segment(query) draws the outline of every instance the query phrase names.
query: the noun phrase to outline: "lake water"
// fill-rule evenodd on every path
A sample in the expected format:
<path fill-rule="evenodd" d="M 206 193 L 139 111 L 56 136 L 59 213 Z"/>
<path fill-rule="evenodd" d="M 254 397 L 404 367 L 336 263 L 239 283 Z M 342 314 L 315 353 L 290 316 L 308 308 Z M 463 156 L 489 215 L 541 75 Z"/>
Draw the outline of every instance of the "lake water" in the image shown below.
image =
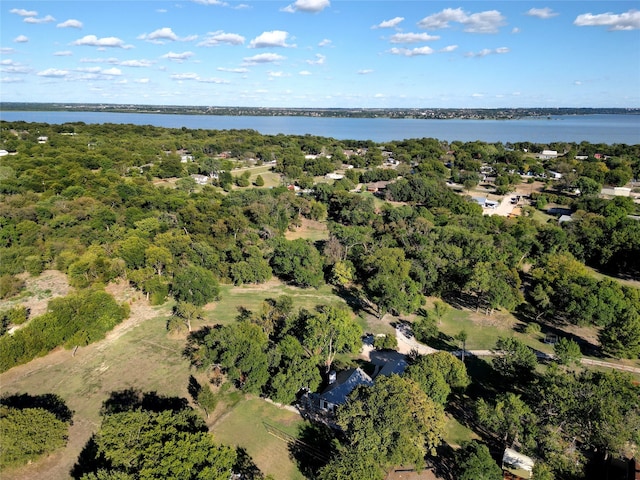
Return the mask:
<path fill-rule="evenodd" d="M 575 142 L 640 144 L 640 115 L 592 115 L 558 116 L 509 120 L 468 120 L 458 119 L 442 120 L 436 119 L 340 118 L 273 116 L 235 116 L 158 114 L 51 111 L 2 111 L 0 115 L 1 120 L 36 122 L 59 124 L 70 122 L 84 122 L 88 124 L 112 123 L 123 124 L 152 125 L 160 127 L 221 130 L 234 129 L 252 129 L 267 135 L 283 134 L 301 135 L 308 134 L 339 139 L 372 140 L 376 142 L 430 137 L 448 141 L 458 140 L 462 141 L 509 142 L 527 141 L 547 144 L 553 142 Z"/>

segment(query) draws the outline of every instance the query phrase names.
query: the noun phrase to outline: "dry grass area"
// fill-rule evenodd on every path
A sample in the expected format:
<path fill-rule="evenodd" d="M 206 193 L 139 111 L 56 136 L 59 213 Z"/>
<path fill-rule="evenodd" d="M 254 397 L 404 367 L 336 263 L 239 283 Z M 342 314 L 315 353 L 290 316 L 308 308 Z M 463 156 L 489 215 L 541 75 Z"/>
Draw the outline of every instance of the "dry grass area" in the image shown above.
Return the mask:
<path fill-rule="evenodd" d="M 300 238 L 308 239 L 312 241 L 325 240 L 329 239 L 329 233 L 326 222 L 316 221 L 304 218 L 301 218 L 301 223 L 299 227 L 295 228 L 295 230 L 290 230 L 285 233 L 285 238 L 292 240 Z"/>
<path fill-rule="evenodd" d="M 67 295 L 73 290 L 70 286 L 66 274 L 55 270 L 45 270 L 38 277 L 33 277 L 26 273 L 21 274 L 17 276 L 26 282 L 22 293 L 16 296 L 6 300 L 0 301 L 0 311 L 19 305 L 23 305 L 30 310 L 30 317 L 38 316 L 46 312 L 48 301 L 54 298 Z"/>

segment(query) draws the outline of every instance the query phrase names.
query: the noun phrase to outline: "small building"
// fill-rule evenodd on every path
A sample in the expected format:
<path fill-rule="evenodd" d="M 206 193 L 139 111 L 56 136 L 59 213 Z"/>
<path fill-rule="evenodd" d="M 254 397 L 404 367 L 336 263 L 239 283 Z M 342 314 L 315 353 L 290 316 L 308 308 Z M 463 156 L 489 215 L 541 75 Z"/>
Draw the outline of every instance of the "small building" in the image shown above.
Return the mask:
<path fill-rule="evenodd" d="M 604 188 L 600 191 L 602 195 L 617 196 L 623 196 L 627 197 L 631 196 L 631 188 L 625 187 L 615 187 L 611 188 Z"/>
<path fill-rule="evenodd" d="M 561 173 L 553 171 L 549 171 L 548 174 L 549 174 L 549 178 L 557 180 L 562 178 L 563 175 Z"/>
<path fill-rule="evenodd" d="M 344 176 L 343 174 L 334 173 L 330 173 L 325 175 L 325 178 L 329 179 L 338 180 L 339 180 L 345 177 Z"/>
<path fill-rule="evenodd" d="M 185 163 L 192 162 L 193 160 L 193 156 L 191 155 L 181 155 L 181 163 Z"/>
<path fill-rule="evenodd" d="M 201 185 L 207 185 L 208 182 L 210 178 L 204 175 L 196 174 L 192 174 L 191 177 L 195 180 L 196 184 Z"/>
<path fill-rule="evenodd" d="M 514 450 L 507 447 L 504 452 L 502 460 L 503 480 L 527 480 L 533 478 L 533 468 L 535 463 L 533 459 Z"/>
<path fill-rule="evenodd" d="M 46 136 L 39 136 L 37 140 L 37 141 L 39 144 L 43 144 L 47 143 L 48 139 L 48 137 Z"/>
<path fill-rule="evenodd" d="M 0 149 L 0 157 L 5 156 L 6 156 L 10 153 L 6 150 L 2 149 L 1 151 Z"/>
<path fill-rule="evenodd" d="M 571 215 L 561 215 L 558 220 L 559 225 L 560 224 L 573 221 L 573 219 Z"/>
<path fill-rule="evenodd" d="M 554 159 L 558 157 L 558 152 L 553 150 L 543 150 L 538 156 L 539 159 Z"/>
<path fill-rule="evenodd" d="M 367 190 L 368 192 L 372 192 L 374 193 L 382 191 L 386 189 L 390 182 L 388 181 L 377 181 L 379 182 L 374 182 L 367 185 Z"/>

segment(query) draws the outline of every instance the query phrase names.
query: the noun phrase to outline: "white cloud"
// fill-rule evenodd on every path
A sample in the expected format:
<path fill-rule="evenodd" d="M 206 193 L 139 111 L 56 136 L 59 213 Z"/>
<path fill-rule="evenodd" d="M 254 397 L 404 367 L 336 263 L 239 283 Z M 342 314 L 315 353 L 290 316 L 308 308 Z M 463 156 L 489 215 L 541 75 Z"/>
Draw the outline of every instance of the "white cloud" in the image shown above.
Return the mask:
<path fill-rule="evenodd" d="M 289 33 L 285 31 L 277 30 L 272 31 L 268 31 L 264 32 L 260 35 L 252 40 L 249 45 L 249 48 L 260 48 L 283 47 L 295 47 L 295 45 L 291 45 L 286 43 Z"/>
<path fill-rule="evenodd" d="M 174 80 L 181 80 L 179 81 L 186 80 L 197 80 L 201 77 L 196 73 L 183 73 L 179 74 L 174 74 L 170 77 Z"/>
<path fill-rule="evenodd" d="M 403 56 L 410 57 L 416 56 L 429 55 L 433 53 L 433 49 L 427 46 L 422 47 L 418 47 L 413 49 L 399 48 L 393 48 L 389 50 L 390 54 Z"/>
<path fill-rule="evenodd" d="M 0 65 L 20 65 L 20 64 L 11 59 L 5 59 L 0 61 Z"/>
<path fill-rule="evenodd" d="M 190 51 L 185 51 L 187 52 L 178 53 L 170 52 L 166 54 L 161 57 L 169 60 L 178 62 L 182 62 L 186 60 L 194 55 L 194 53 Z"/>
<path fill-rule="evenodd" d="M 246 57 L 243 59 L 245 65 L 252 65 L 270 63 L 275 63 L 284 60 L 286 57 L 273 53 L 264 53 L 260 54 L 250 57 Z"/>
<path fill-rule="evenodd" d="M 317 13 L 321 11 L 330 6 L 330 0 L 296 0 L 295 2 L 289 5 L 281 10 L 290 13 L 299 12 L 313 13 Z"/>
<path fill-rule="evenodd" d="M 471 96 L 471 97 L 476 98 L 483 98 L 485 95 L 481 93 L 473 93 Z"/>
<path fill-rule="evenodd" d="M 241 35 L 233 33 L 227 33 L 221 30 L 219 31 L 208 33 L 206 38 L 202 42 L 198 43 L 198 46 L 206 46 L 206 47 L 222 45 L 222 44 L 233 45 L 241 45 L 245 43 L 245 38 Z"/>
<path fill-rule="evenodd" d="M 79 61 L 82 63 L 107 63 L 116 64 L 120 61 L 118 59 L 114 57 L 109 57 L 111 58 L 83 58 Z"/>
<path fill-rule="evenodd" d="M 610 31 L 614 31 L 635 30 L 640 29 L 640 11 L 630 10 L 629 11 L 621 14 L 608 13 L 598 14 L 594 15 L 590 13 L 581 14 L 574 20 L 574 25 L 579 26 L 608 26 Z"/>
<path fill-rule="evenodd" d="M 14 49 L 10 47 L 1 47 L 0 50 L 0 54 L 6 55 L 7 54 L 11 54 L 15 53 L 15 49 Z"/>
<path fill-rule="evenodd" d="M 450 27 L 450 22 L 461 23 L 464 27 L 464 31 L 472 33 L 497 33 L 500 27 L 505 24 L 505 18 L 498 10 L 492 10 L 476 13 L 469 14 L 460 8 L 455 9 L 447 8 L 438 13 L 423 18 L 418 24 L 421 28 L 430 29 L 440 29 Z"/>
<path fill-rule="evenodd" d="M 439 50 L 439 52 L 444 53 L 451 52 L 455 51 L 458 47 L 458 45 L 449 45 Z"/>
<path fill-rule="evenodd" d="M 23 83 L 24 81 L 24 79 L 19 77 L 3 77 L 1 78 L 0 79 L 0 83 L 4 84 L 7 83 Z"/>
<path fill-rule="evenodd" d="M 395 18 L 388 20 L 383 21 L 379 24 L 372 27 L 371 26 L 372 29 L 387 28 L 394 28 L 399 24 L 406 19 L 403 17 L 395 17 Z"/>
<path fill-rule="evenodd" d="M 192 0 L 196 3 L 203 4 L 203 5 L 224 6 L 228 6 L 228 3 L 225 2 L 220 0 Z"/>
<path fill-rule="evenodd" d="M 107 37 L 99 38 L 94 35 L 87 35 L 73 42 L 72 41 L 72 45 L 83 46 L 107 47 L 112 48 L 132 48 L 132 46 L 124 44 L 124 41 L 116 37 Z"/>
<path fill-rule="evenodd" d="M 299 72 L 299 75 L 304 76 L 309 76 L 313 74 L 309 71 L 305 70 Z"/>
<path fill-rule="evenodd" d="M 76 28 L 80 29 L 83 27 L 83 23 L 75 19 L 69 19 L 59 24 L 58 23 L 57 28 Z"/>
<path fill-rule="evenodd" d="M 469 52 L 464 55 L 470 57 L 484 57 L 488 55 L 497 54 L 505 54 L 510 52 L 510 49 L 507 47 L 501 47 L 494 49 L 490 49 L 486 48 L 481 50 L 478 52 Z"/>
<path fill-rule="evenodd" d="M 360 75 L 367 75 L 372 73 L 375 71 L 372 69 L 363 69 L 356 72 Z"/>
<path fill-rule="evenodd" d="M 163 27 L 150 33 L 143 33 L 142 35 L 138 35 L 138 40 L 145 40 L 148 42 L 162 44 L 167 40 L 174 42 L 179 40 L 178 36 L 168 27 Z"/>
<path fill-rule="evenodd" d="M 25 17 L 37 16 L 38 12 L 36 11 L 31 11 L 23 9 L 19 9 L 15 8 L 10 10 L 10 13 Z"/>
<path fill-rule="evenodd" d="M 48 15 L 42 18 L 37 18 L 33 16 L 29 16 L 25 17 L 23 21 L 26 23 L 34 24 L 38 24 L 49 23 L 56 21 L 54 17 L 50 15 Z"/>
<path fill-rule="evenodd" d="M 514 27 L 511 32 L 513 34 L 517 34 L 521 32 L 520 28 L 516 27 Z"/>
<path fill-rule="evenodd" d="M 290 75 L 284 72 L 280 71 L 270 71 L 269 70 L 268 75 L 270 78 L 281 78 L 290 76 Z"/>
<path fill-rule="evenodd" d="M 577 81 L 579 80 L 575 81 L 574 80 L 574 85 L 578 86 L 582 85 L 582 81 Z"/>
<path fill-rule="evenodd" d="M 144 59 L 140 59 L 142 60 L 128 60 L 119 62 L 117 63 L 121 66 L 132 67 L 140 68 L 153 66 L 154 62 Z"/>
<path fill-rule="evenodd" d="M 543 8 L 532 8 L 526 12 L 526 15 L 542 19 L 546 19 L 554 17 L 560 14 L 553 11 L 550 7 L 545 7 Z"/>
<path fill-rule="evenodd" d="M 162 8 L 160 9 L 156 9 L 156 12 L 159 13 L 163 14 L 168 12 L 168 10 L 166 9 L 162 9 Z"/>
<path fill-rule="evenodd" d="M 316 59 L 314 60 L 307 60 L 306 63 L 310 65 L 322 65 L 324 64 L 326 60 L 326 56 L 321 54 L 317 54 L 315 55 Z"/>
<path fill-rule="evenodd" d="M 134 80 L 137 83 L 144 84 L 148 84 L 150 81 L 150 79 L 148 78 L 142 78 Z"/>
<path fill-rule="evenodd" d="M 55 56 L 71 56 L 74 54 L 70 51 L 58 51 L 53 54 Z"/>
<path fill-rule="evenodd" d="M 183 73 L 179 74 L 175 74 L 171 75 L 171 79 L 178 81 L 195 81 L 205 83 L 226 84 L 230 83 L 229 81 L 222 79 L 212 77 L 210 78 L 204 78 L 200 77 L 197 73 Z"/>
<path fill-rule="evenodd" d="M 13 41 L 16 43 L 25 43 L 29 41 L 29 39 L 27 36 L 23 35 L 18 35 Z"/>
<path fill-rule="evenodd" d="M 390 36 L 390 42 L 395 44 L 412 43 L 417 43 L 421 42 L 432 41 L 440 39 L 440 36 L 433 36 L 426 33 L 398 33 Z"/>
<path fill-rule="evenodd" d="M 317 45 L 320 47 L 326 47 L 331 45 L 332 43 L 332 41 L 328 39 L 324 39 Z"/>
<path fill-rule="evenodd" d="M 26 74 L 31 72 L 31 69 L 27 67 L 22 65 L 14 64 L 15 65 L 10 65 L 1 68 L 1 71 L 5 73 L 20 74 Z"/>
<path fill-rule="evenodd" d="M 70 71 L 59 69 L 50 68 L 43 71 L 37 73 L 38 76 L 56 78 L 61 78 L 69 76 Z"/>
<path fill-rule="evenodd" d="M 118 76 L 122 75 L 122 71 L 120 69 L 113 67 L 114 68 L 107 69 L 102 71 L 101 73 L 104 75 L 114 76 Z"/>
<path fill-rule="evenodd" d="M 220 71 L 241 74 L 247 73 L 250 71 L 246 68 L 232 68 L 218 67 L 217 70 Z"/>

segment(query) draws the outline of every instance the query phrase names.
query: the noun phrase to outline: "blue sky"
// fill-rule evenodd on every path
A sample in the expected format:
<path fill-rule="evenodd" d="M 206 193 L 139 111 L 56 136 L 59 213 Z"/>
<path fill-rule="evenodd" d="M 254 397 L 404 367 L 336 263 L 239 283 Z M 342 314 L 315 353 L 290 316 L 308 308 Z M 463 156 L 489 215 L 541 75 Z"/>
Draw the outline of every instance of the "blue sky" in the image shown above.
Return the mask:
<path fill-rule="evenodd" d="M 225 1 L 220 0 L 146 1 L 1 1 L 0 6 L 0 96 L 3 101 L 283 107 L 459 107 L 476 108 L 517 107 L 640 107 L 640 1 L 548 1 L 532 0 L 444 2 L 434 1 L 343 0 Z"/>

